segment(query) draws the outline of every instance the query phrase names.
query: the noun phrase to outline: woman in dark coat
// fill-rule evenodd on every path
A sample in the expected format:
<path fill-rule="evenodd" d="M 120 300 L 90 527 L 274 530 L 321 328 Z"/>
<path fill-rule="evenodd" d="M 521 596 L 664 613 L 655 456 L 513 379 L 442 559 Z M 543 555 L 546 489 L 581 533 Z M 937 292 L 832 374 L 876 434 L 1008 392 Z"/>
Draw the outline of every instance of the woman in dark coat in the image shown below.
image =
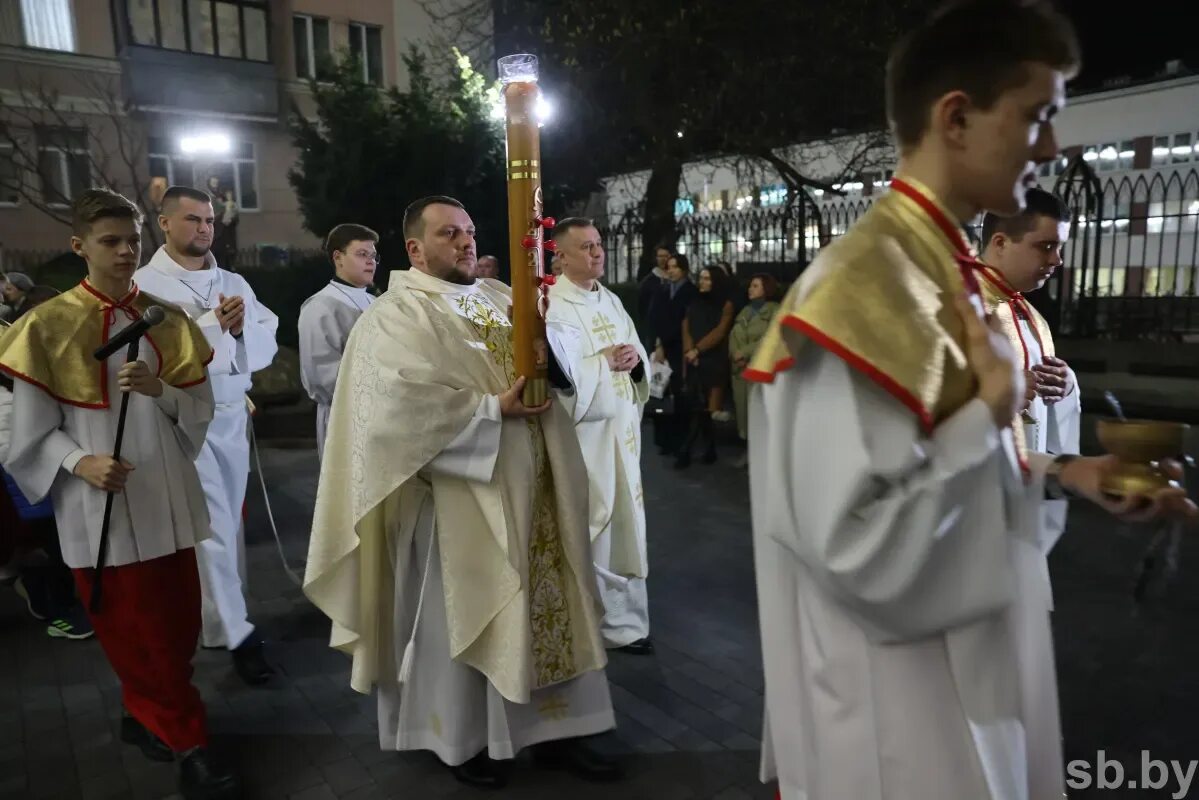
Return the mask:
<path fill-rule="evenodd" d="M 700 273 L 697 298 L 688 306 L 682 329 L 686 393 L 692 406 L 690 433 L 678 453 L 676 467 L 683 468 L 689 466 L 692 446 L 702 434 L 708 446 L 702 458 L 705 464 L 716 461 L 715 432 L 712 415 L 723 410 L 725 387 L 729 384 L 730 372 L 728 353 L 728 339 L 734 317 L 734 307 L 730 297 L 730 282 L 725 272 L 718 268 L 705 268 Z"/>

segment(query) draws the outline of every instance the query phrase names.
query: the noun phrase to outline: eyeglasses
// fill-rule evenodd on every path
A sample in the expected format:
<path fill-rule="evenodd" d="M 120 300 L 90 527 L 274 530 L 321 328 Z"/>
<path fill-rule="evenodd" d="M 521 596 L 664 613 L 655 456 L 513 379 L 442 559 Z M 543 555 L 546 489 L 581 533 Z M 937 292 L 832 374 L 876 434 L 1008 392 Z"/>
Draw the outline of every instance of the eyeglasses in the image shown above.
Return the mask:
<path fill-rule="evenodd" d="M 356 258 L 362 260 L 366 260 L 374 262 L 377 262 L 378 256 L 376 252 L 372 251 L 356 251 L 351 254 Z"/>

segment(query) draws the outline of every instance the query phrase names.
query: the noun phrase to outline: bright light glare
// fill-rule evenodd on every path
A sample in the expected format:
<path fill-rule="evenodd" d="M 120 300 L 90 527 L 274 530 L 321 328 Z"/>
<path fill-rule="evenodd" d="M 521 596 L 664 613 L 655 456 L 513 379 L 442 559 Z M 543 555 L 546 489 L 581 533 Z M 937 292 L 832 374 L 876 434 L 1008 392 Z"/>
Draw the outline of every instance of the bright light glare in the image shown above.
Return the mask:
<path fill-rule="evenodd" d="M 535 112 L 537 119 L 541 125 L 551 120 L 555 112 L 554 105 L 544 95 L 540 95 L 536 101 Z"/>
<path fill-rule="evenodd" d="M 199 135 L 184 137 L 180 140 L 180 152 L 187 154 L 203 153 L 224 154 L 230 153 L 232 147 L 231 139 L 226 134 L 218 133 L 209 133 Z"/>

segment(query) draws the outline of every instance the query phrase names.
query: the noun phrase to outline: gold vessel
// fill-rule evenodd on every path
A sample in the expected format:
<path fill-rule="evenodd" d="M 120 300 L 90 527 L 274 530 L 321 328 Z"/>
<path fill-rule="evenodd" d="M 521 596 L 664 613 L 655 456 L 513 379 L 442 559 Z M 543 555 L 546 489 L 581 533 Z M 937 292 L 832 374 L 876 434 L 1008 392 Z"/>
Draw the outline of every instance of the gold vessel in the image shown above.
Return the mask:
<path fill-rule="evenodd" d="M 1171 485 L 1172 481 L 1159 467 L 1160 460 L 1182 456 L 1185 446 L 1184 439 L 1189 426 L 1180 423 L 1146 420 L 1124 420 L 1106 417 L 1097 422 L 1097 436 L 1102 447 L 1121 461 L 1120 467 L 1104 479 L 1101 489 L 1104 493 L 1119 497 L 1151 493 Z"/>

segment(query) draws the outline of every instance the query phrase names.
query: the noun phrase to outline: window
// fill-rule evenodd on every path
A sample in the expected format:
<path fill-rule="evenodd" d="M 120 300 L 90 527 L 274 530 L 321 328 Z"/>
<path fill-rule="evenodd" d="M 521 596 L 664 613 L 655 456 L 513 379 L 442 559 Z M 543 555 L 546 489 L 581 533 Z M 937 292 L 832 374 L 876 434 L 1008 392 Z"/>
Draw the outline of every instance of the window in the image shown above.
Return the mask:
<path fill-rule="evenodd" d="M 130 42 L 139 45 L 187 51 L 195 53 L 258 61 L 269 61 L 269 24 L 266 0 L 126 0 Z"/>
<path fill-rule="evenodd" d="M 76 46 L 72 4 L 72 0 L 20 0 L 24 44 L 29 47 L 70 52 L 75 52 Z"/>
<path fill-rule="evenodd" d="M 1103 171 L 1109 171 L 1115 169 L 1119 160 L 1119 151 L 1115 143 L 1106 143 L 1099 146 L 1098 170 Z"/>
<path fill-rule="evenodd" d="M 329 23 L 327 19 L 300 15 L 295 15 L 293 19 L 293 34 L 296 76 L 300 78 L 324 78 L 328 73 L 330 57 Z"/>
<path fill-rule="evenodd" d="M 61 206 L 69 205 L 73 198 L 90 185 L 90 165 L 86 130 L 39 127 L 35 130 L 38 144 L 38 168 L 43 199 L 50 205 Z"/>
<path fill-rule="evenodd" d="M 1174 135 L 1174 144 L 1171 149 L 1172 163 L 1184 163 L 1190 161 L 1193 150 L 1191 144 L 1191 134 L 1187 133 L 1182 133 Z"/>
<path fill-rule="evenodd" d="M 365 82 L 381 86 L 383 82 L 382 69 L 382 51 L 381 28 L 358 23 L 351 23 L 349 27 L 351 56 L 362 63 L 362 77 Z"/>
<path fill-rule="evenodd" d="M 217 178 L 221 192 L 232 191 L 241 210 L 253 211 L 259 209 L 255 148 L 252 142 L 234 142 L 228 154 L 218 155 L 198 155 L 182 153 L 177 144 L 160 137 L 150 137 L 148 144 L 150 177 L 164 177 L 169 185 L 185 185 L 211 192 L 209 183 L 212 178 Z"/>
<path fill-rule="evenodd" d="M 1162 166 L 1169 163 L 1170 152 L 1169 141 L 1169 137 L 1165 136 L 1158 136 L 1154 138 L 1152 153 L 1152 166 Z"/>
<path fill-rule="evenodd" d="M 0 142 L 0 206 L 17 204 L 19 200 L 19 189 L 22 182 L 20 170 L 15 161 L 13 146 L 9 143 Z"/>

